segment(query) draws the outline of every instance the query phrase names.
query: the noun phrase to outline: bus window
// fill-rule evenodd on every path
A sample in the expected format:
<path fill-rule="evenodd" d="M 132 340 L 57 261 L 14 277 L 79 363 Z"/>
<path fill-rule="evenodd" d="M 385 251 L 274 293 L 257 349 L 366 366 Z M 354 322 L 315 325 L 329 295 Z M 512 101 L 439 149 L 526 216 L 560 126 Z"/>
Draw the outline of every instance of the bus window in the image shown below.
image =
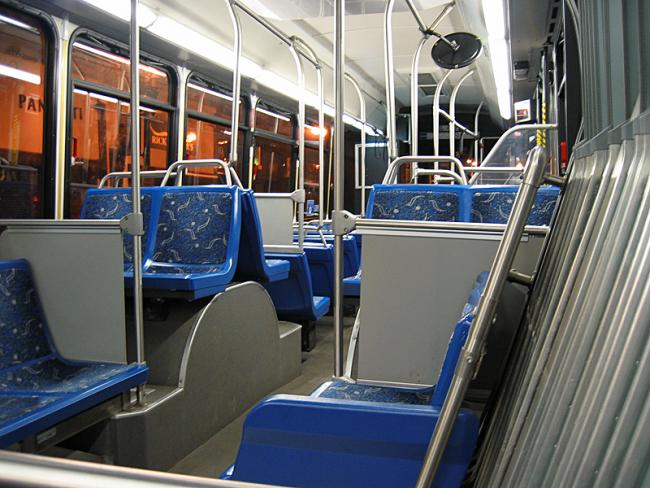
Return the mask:
<path fill-rule="evenodd" d="M 69 208 L 70 218 L 78 218 L 87 189 L 96 187 L 103 176 L 110 172 L 131 170 L 130 139 L 130 115 L 129 92 L 130 86 L 129 59 L 77 42 L 72 51 L 73 93 L 72 127 Z M 169 73 L 143 63 L 140 68 L 141 86 L 140 129 L 140 165 L 142 170 L 161 170 L 167 167 L 169 159 L 169 136 L 171 117 L 169 103 L 171 91 Z"/>
<path fill-rule="evenodd" d="M 44 129 L 46 110 L 45 106 L 47 39 L 44 30 L 31 18 L 16 13 L 0 6 L 0 128 L 0 218 L 44 218 L 45 155 L 44 150 Z"/>
<path fill-rule="evenodd" d="M 256 130 L 260 130 L 289 138 L 293 138 L 293 126 L 290 117 L 287 115 L 274 112 L 261 106 L 257 106 L 255 113 L 255 126 Z"/>
<path fill-rule="evenodd" d="M 279 192 L 285 193 L 293 190 L 294 184 L 291 180 L 291 170 L 293 147 L 290 143 L 276 141 L 257 135 L 256 134 L 252 173 L 253 190 L 260 193 Z"/>
<path fill-rule="evenodd" d="M 318 144 L 321 130 L 324 131 L 324 181 L 325 189 L 324 198 L 326 201 L 327 195 L 327 163 L 329 155 L 329 136 L 330 132 L 326 128 L 322 129 L 316 124 L 307 123 L 305 126 L 305 159 L 304 184 L 306 200 L 313 200 L 315 205 L 319 204 L 320 170 L 318 151 Z M 315 210 L 313 215 L 305 215 L 309 219 L 315 217 L 317 213 Z"/>
<path fill-rule="evenodd" d="M 184 159 L 219 159 L 228 162 L 230 158 L 231 127 L 230 122 L 232 102 L 232 98 L 227 94 L 199 85 L 199 81 L 190 79 L 187 86 L 187 117 Z M 188 172 L 187 176 L 184 181 L 188 184 L 224 184 L 223 170 L 213 168 L 195 168 Z M 244 131 L 240 129 L 238 136 L 238 160 L 234 168 L 241 179 L 242 169 L 244 138 Z M 245 112 L 244 105 L 240 100 L 240 125 L 245 124 Z"/>

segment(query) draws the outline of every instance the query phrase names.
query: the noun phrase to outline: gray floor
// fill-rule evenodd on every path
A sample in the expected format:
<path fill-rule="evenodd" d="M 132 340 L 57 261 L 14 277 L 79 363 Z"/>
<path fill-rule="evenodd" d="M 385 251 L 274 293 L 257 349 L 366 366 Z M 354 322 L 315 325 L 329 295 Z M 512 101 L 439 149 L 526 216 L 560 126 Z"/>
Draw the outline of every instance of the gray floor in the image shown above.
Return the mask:
<path fill-rule="evenodd" d="M 170 471 L 176 473 L 207 477 L 217 477 L 233 463 L 239 446 L 242 427 L 246 413 L 228 425 L 214 436 L 175 465 Z M 333 330 L 331 317 L 326 317 L 317 323 L 317 346 L 310 352 L 303 353 L 302 373 L 299 377 L 275 391 L 277 393 L 307 395 L 323 382 L 329 380 L 333 373 Z M 345 349 L 346 353 L 354 319 L 353 317 L 345 317 Z"/>

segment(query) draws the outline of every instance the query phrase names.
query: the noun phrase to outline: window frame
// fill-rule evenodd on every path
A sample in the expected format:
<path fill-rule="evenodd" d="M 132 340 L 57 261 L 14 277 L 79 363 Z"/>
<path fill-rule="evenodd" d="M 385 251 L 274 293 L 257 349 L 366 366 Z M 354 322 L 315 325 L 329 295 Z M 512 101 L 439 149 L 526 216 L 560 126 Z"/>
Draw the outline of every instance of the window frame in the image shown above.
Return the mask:
<path fill-rule="evenodd" d="M 298 135 L 298 115 L 265 102 L 262 98 L 257 98 L 255 104 L 252 104 L 250 112 L 251 116 L 256 118 L 257 108 L 260 104 L 263 109 L 274 112 L 287 117 L 290 119 L 292 136 L 288 137 L 277 133 L 257 128 L 256 120 L 251 120 L 252 129 L 251 130 L 251 142 L 250 146 L 253 150 L 250 154 L 254 154 L 257 142 L 257 136 L 275 142 L 288 144 L 291 148 L 290 183 L 293 192 L 297 189 L 296 182 L 297 173 L 296 168 L 296 164 L 298 157 L 299 146 Z M 247 173 L 252 175 L 253 157 L 250 157 L 247 165 Z M 247 175 L 247 182 L 252 180 Z"/>
<path fill-rule="evenodd" d="M 196 120 L 209 123 L 223 126 L 229 129 L 231 128 L 231 120 L 193 110 L 188 109 L 188 84 L 193 83 L 202 86 L 203 84 L 205 88 L 225 95 L 231 96 L 232 92 L 219 83 L 214 81 L 208 77 L 197 71 L 190 72 L 185 81 L 185 99 L 182 101 L 184 109 L 183 134 L 182 142 L 183 146 L 183 155 L 187 154 L 187 144 L 186 140 L 188 132 L 188 123 L 190 117 Z M 240 117 L 238 130 L 241 131 L 242 138 L 241 142 L 242 146 L 242 154 L 237 155 L 241 157 L 241 174 L 237 174 L 244 185 L 248 178 L 248 165 L 247 156 L 250 150 L 252 129 L 250 115 L 251 99 L 247 93 L 241 93 L 240 98 L 243 109 L 243 118 Z"/>
<path fill-rule="evenodd" d="M 75 42 L 81 42 L 101 50 L 106 50 L 110 53 L 129 58 L 129 45 L 84 27 L 80 27 L 75 30 L 70 37 L 67 55 L 67 80 L 65 159 L 63 164 L 64 172 L 64 202 L 63 206 L 64 218 L 70 218 L 72 139 L 73 114 L 74 106 L 74 92 L 75 88 L 115 98 L 120 101 L 130 103 L 130 96 L 121 91 L 97 83 L 74 79 L 72 58 Z M 140 51 L 140 61 L 146 64 L 152 64 L 155 68 L 166 72 L 169 78 L 169 99 L 167 103 L 156 100 L 140 98 L 140 103 L 149 107 L 167 112 L 169 116 L 167 167 L 177 160 L 178 150 L 179 102 L 178 98 L 180 76 L 178 66 L 174 63 L 154 55 Z"/>
<path fill-rule="evenodd" d="M 15 1 L 11 0 L 0 3 L 3 7 L 35 21 L 45 37 L 45 48 L 44 71 L 45 75 L 44 92 L 44 98 L 45 112 L 43 120 L 43 157 L 42 176 L 39 191 L 42 198 L 42 218 L 51 219 L 55 217 L 57 188 L 56 189 L 57 158 L 55 153 L 57 145 L 57 136 L 62 137 L 57 131 L 56 115 L 59 109 L 59 101 L 56 95 L 57 81 L 60 69 L 58 61 L 60 49 L 60 41 L 54 19 L 47 13 Z"/>

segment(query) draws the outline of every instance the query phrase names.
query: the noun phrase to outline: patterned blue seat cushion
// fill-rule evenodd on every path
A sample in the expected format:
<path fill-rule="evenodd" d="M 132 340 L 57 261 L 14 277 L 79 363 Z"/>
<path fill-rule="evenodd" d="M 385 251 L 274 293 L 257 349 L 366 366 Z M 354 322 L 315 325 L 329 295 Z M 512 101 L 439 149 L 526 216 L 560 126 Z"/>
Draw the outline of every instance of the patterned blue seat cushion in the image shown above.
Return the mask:
<path fill-rule="evenodd" d="M 404 404 L 427 405 L 431 404 L 432 389 L 412 391 L 396 389 L 396 388 L 351 383 L 339 380 L 335 380 L 324 384 L 311 395 L 315 397 L 384 403 L 395 403 Z"/>
<path fill-rule="evenodd" d="M 187 265 L 217 265 L 225 262 L 233 208 L 233 197 L 231 193 L 208 191 L 193 191 L 191 192 L 166 192 L 162 196 L 160 215 L 157 227 L 155 248 L 152 258 L 154 262 Z"/>
<path fill-rule="evenodd" d="M 204 265 L 182 264 L 152 264 L 146 268 L 146 274 L 171 274 L 192 275 L 206 273 L 217 273 L 222 271 L 225 267 L 225 263 L 217 265 Z"/>
<path fill-rule="evenodd" d="M 55 357 L 49 358 L 24 364 L 19 366 L 0 371 L 0 394 L 7 391 L 16 392 L 55 393 L 73 393 L 82 391 L 107 381 L 133 368 L 133 366 L 116 364 L 98 363 L 83 363 L 65 362 Z"/>
<path fill-rule="evenodd" d="M 0 268 L 0 369 L 46 356 L 52 352 L 45 330 L 44 320 L 41 314 L 40 307 L 30 272 L 24 267 L 17 266 Z"/>
<path fill-rule="evenodd" d="M 3 426 L 13 422 L 53 403 L 59 401 L 59 398 L 55 396 L 0 396 L 0 431 Z"/>
<path fill-rule="evenodd" d="M 510 191 L 502 191 L 490 189 L 486 189 L 486 191 L 477 191 L 473 194 L 472 198 L 471 221 L 478 223 L 496 223 L 503 224 L 507 223 L 509 217 L 516 197 L 516 192 Z M 549 225 L 558 199 L 558 193 L 553 191 L 544 190 L 540 190 L 537 194 L 529 216 L 528 225 Z"/>
<path fill-rule="evenodd" d="M 458 193 L 452 192 L 438 192 L 422 190 L 382 190 L 375 191 L 371 217 L 375 219 L 432 221 L 457 221 L 460 202 Z"/>
<path fill-rule="evenodd" d="M 122 190 L 90 190 L 86 195 L 81 215 L 82 219 L 100 220 L 111 219 L 120 219 L 132 212 L 132 196 L 130 188 Z M 143 215 L 144 225 L 144 234 L 142 237 L 142 249 L 147 249 L 152 203 L 152 195 L 144 192 L 141 196 L 141 211 Z M 127 233 L 123 233 L 123 240 L 124 262 L 125 270 L 132 271 L 133 249 L 133 237 Z"/>

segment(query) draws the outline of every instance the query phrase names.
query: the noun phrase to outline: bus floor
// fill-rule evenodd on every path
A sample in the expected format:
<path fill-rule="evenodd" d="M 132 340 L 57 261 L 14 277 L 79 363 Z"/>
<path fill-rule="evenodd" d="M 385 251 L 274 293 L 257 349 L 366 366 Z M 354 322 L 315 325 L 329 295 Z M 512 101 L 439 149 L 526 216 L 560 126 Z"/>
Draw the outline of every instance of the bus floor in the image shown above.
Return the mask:
<path fill-rule="evenodd" d="M 217 433 L 206 442 L 189 454 L 174 466 L 170 471 L 175 473 L 214 478 L 218 476 L 233 464 L 239 447 L 242 429 L 247 412 L 246 412 Z M 309 352 L 303 352 L 302 373 L 294 380 L 273 392 L 275 394 L 285 394 L 308 395 L 321 384 L 332 377 L 333 369 L 334 336 L 332 322 L 332 316 L 326 316 L 316 323 L 317 342 L 315 347 Z M 344 350 L 346 354 L 355 317 L 346 315 L 344 334 Z"/>

